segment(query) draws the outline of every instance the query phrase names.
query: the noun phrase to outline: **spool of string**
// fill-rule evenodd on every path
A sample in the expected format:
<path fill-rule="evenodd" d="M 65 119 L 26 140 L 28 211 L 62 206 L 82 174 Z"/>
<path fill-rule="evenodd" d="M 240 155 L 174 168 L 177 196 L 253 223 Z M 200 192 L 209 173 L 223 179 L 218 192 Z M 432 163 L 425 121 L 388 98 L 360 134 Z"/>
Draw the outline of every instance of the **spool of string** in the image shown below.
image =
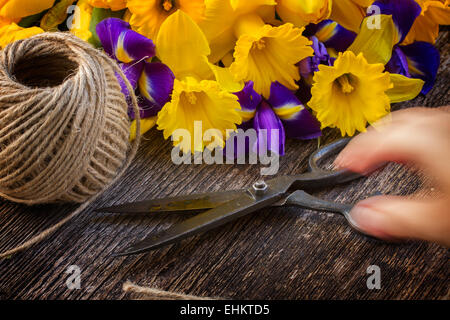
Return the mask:
<path fill-rule="evenodd" d="M 0 52 L 0 197 L 18 203 L 29 205 L 64 202 L 81 203 L 77 209 L 58 223 L 21 245 L 0 254 L 0 258 L 19 252 L 43 240 L 88 207 L 91 203 L 122 175 L 136 154 L 140 139 L 140 120 L 136 96 L 132 93 L 131 100 L 137 119 L 137 138 L 130 146 L 129 139 L 130 124 L 127 114 L 128 106 L 115 74 L 123 78 L 130 92 L 134 91 L 116 62 L 103 53 L 68 33 L 44 33 L 28 39 L 12 43 Z"/>

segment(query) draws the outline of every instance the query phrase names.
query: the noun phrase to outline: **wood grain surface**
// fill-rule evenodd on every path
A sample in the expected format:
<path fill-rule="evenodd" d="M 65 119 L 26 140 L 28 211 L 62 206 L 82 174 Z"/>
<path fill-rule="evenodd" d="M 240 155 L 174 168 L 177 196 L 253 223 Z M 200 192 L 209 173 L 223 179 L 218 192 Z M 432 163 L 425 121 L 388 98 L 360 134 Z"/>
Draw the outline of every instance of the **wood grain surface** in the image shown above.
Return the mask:
<path fill-rule="evenodd" d="M 259 178 L 259 165 L 173 165 L 170 158 L 171 144 L 155 129 L 147 134 L 136 159 L 122 180 L 111 188 L 86 211 L 44 242 L 27 251 L 0 262 L 0 299 L 127 299 L 140 297 L 122 292 L 122 284 L 129 279 L 138 284 L 195 295 L 240 299 L 449 299 L 449 250 L 434 244 L 415 242 L 390 244 L 364 238 L 350 229 L 342 217 L 295 208 L 269 208 L 245 217 L 218 229 L 150 253 L 122 258 L 112 258 L 112 253 L 145 236 L 185 219 L 186 215 L 178 214 L 150 215 L 121 215 L 93 213 L 93 208 L 149 198 L 247 187 Z M 0 250 L 4 251 L 24 241 L 58 221 L 70 212 L 76 206 L 58 205 L 27 207 L 0 200 Z M 314 194 L 328 200 L 352 203 L 365 198 L 378 191 L 388 194 L 410 194 L 422 188 L 423 184 L 417 175 L 398 165 L 389 165 L 377 174 L 348 184 L 323 190 Z M 442 54 L 442 61 L 436 86 L 426 97 L 421 96 L 410 102 L 396 105 L 395 109 L 421 105 L 432 107 L 449 104 L 450 63 L 449 30 L 444 29 L 437 44 Z M 306 159 L 317 147 L 317 141 L 306 142 L 289 140 L 286 147 L 287 153 L 281 160 L 280 174 L 296 174 L 306 171 Z M 366 269 L 369 265 L 378 265 L 381 269 L 381 290 L 368 290 Z M 77 265 L 81 270 L 81 290 L 69 290 L 66 285 L 67 267 Z M 338 138 L 338 132 L 326 129 L 321 143 L 328 143 Z M 423 192 L 432 192 L 429 185 Z"/>

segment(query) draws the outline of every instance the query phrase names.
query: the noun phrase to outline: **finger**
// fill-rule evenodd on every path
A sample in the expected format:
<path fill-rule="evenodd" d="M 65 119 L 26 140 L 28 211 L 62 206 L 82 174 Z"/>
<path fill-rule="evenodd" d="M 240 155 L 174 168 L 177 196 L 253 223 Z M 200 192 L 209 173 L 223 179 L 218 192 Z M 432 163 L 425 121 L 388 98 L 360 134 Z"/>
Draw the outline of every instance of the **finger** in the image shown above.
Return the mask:
<path fill-rule="evenodd" d="M 448 182 L 450 179 L 450 170 L 448 166 L 448 159 L 450 156 L 450 144 L 446 143 L 448 136 L 444 128 L 435 130 L 429 126 L 441 128 L 450 127 L 450 118 L 447 114 L 446 117 L 438 117 L 429 123 L 422 124 L 418 124 L 412 121 L 402 124 L 388 125 L 379 130 L 371 130 L 354 138 L 335 160 L 335 167 L 342 168 L 361 173 L 367 173 L 376 168 L 382 163 L 390 161 L 404 163 L 413 163 L 422 168 L 426 168 L 434 176 L 447 183 L 444 187 L 450 189 Z"/>
<path fill-rule="evenodd" d="M 354 207 L 350 214 L 353 219 L 362 231 L 379 238 L 387 240 L 400 239 L 418 239 L 437 242 L 450 247 L 450 216 L 445 205 L 441 202 L 437 201 L 430 201 L 392 196 L 383 196 L 370 198 L 359 203 Z"/>

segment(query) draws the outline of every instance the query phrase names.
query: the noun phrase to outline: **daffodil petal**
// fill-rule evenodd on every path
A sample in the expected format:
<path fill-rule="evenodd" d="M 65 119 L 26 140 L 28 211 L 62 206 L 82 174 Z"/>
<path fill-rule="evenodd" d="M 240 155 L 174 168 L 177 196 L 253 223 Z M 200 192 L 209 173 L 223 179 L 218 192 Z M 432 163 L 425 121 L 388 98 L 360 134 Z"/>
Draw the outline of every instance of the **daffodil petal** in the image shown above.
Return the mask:
<path fill-rule="evenodd" d="M 340 52 L 344 51 L 352 44 L 356 37 L 356 33 L 353 32 L 343 27 L 336 22 L 331 20 L 325 20 L 317 24 L 312 24 L 307 27 L 304 33 L 308 35 L 314 36 L 328 48 L 332 48 Z"/>
<path fill-rule="evenodd" d="M 1 1 L 0 4 L 1 9 L 0 12 L 0 16 L 6 17 L 10 19 L 15 19 L 30 16 L 41 12 L 52 7 L 55 1 L 56 0 L 41 0 L 37 1 L 23 0 L 10 0 L 8 1 Z"/>
<path fill-rule="evenodd" d="M 254 118 L 256 111 L 262 100 L 262 98 L 253 88 L 253 82 L 249 81 L 241 91 L 235 93 L 241 106 L 241 110 L 238 112 L 241 114 L 243 123 L 247 122 Z"/>
<path fill-rule="evenodd" d="M 167 65 L 173 72 L 178 79 L 186 76 L 195 75 L 202 79 L 207 79 L 211 77 L 212 73 L 207 57 L 211 53 L 208 42 L 204 34 L 195 22 L 187 14 L 180 10 L 168 17 L 161 26 L 156 42 L 157 48 L 157 54 L 161 61 Z"/>
<path fill-rule="evenodd" d="M 435 82 L 440 62 L 440 56 L 439 52 L 432 44 L 425 42 L 413 42 L 415 43 L 405 46 L 399 46 L 406 57 L 411 77 L 421 79 L 425 81 L 425 84 L 422 90 L 423 95 L 424 94 L 428 93 L 432 88 Z"/>
<path fill-rule="evenodd" d="M 285 131 L 281 121 L 272 109 L 267 102 L 263 101 L 255 116 L 253 124 L 257 134 L 257 142 L 252 149 L 259 154 L 263 154 L 268 150 L 270 150 L 281 156 L 285 155 Z"/>
<path fill-rule="evenodd" d="M 140 124 L 140 134 L 143 135 L 156 125 L 157 117 L 151 117 L 153 118 L 141 119 Z M 136 124 L 137 126 L 136 120 L 133 120 L 130 127 L 130 141 L 132 141 L 136 139 Z"/>
<path fill-rule="evenodd" d="M 127 0 L 88 0 L 89 3 L 94 7 L 99 8 L 110 9 L 113 11 L 117 11 L 126 8 Z"/>
<path fill-rule="evenodd" d="M 79 38 L 85 41 L 89 41 L 93 38 L 92 33 L 90 29 L 91 22 L 93 19 L 93 7 L 85 0 L 79 0 L 77 3 L 77 8 L 79 13 L 78 20 L 75 16 L 75 20 L 70 29 L 70 32 Z"/>
<path fill-rule="evenodd" d="M 249 13 L 255 11 L 258 7 L 266 5 L 269 6 L 275 6 L 277 3 L 273 0 L 254 0 L 250 1 L 246 0 L 230 0 L 231 7 L 236 11 L 240 13 L 241 14 Z"/>
<path fill-rule="evenodd" d="M 173 90 L 174 82 L 175 77 L 170 69 L 162 63 L 157 62 L 149 63 L 145 62 L 144 70 L 139 80 L 139 89 L 144 101 L 141 105 L 141 117 L 144 118 L 155 116 L 169 100 Z"/>
<path fill-rule="evenodd" d="M 363 53 L 364 56 L 368 63 L 372 64 L 381 63 L 384 65 L 388 63 L 391 58 L 392 52 L 394 45 L 398 43 L 398 34 L 391 15 L 381 15 L 378 17 L 380 20 L 380 28 L 370 28 L 368 20 L 373 17 L 369 17 L 365 18 L 362 24 L 360 32 L 353 43 L 348 49 L 356 54 Z"/>
<path fill-rule="evenodd" d="M 420 6 L 416 1 L 412 0 L 378 0 L 373 3 L 372 6 L 376 6 L 380 9 L 380 13 L 386 15 L 391 15 L 392 17 L 398 33 L 398 43 L 403 41 L 410 30 L 413 24 L 416 19 L 420 14 L 422 10 Z"/>
<path fill-rule="evenodd" d="M 283 21 L 292 23 L 298 27 L 303 27 L 311 23 L 317 23 L 329 17 L 331 13 L 332 4 L 332 0 L 304 0 L 300 1 L 296 0 L 277 0 L 277 12 Z"/>
<path fill-rule="evenodd" d="M 271 87 L 271 94 L 268 101 L 276 115 L 280 118 L 284 126 L 286 136 L 290 138 L 303 139 L 313 139 L 321 136 L 320 124 L 303 105 L 295 95 L 294 93 L 276 81 Z"/>
<path fill-rule="evenodd" d="M 145 37 L 130 29 L 130 25 L 126 22 L 117 18 L 108 18 L 99 23 L 96 28 L 97 35 L 98 35 L 104 49 L 109 55 L 125 63 L 129 63 L 133 61 L 137 61 L 150 58 L 155 55 L 155 47 L 152 40 Z"/>
<path fill-rule="evenodd" d="M 14 23 L 13 23 L 0 27 L 0 49 L 11 43 L 15 41 L 25 39 L 44 32 L 40 27 L 23 28 Z"/>
<path fill-rule="evenodd" d="M 365 11 L 361 5 L 357 1 L 349 0 L 332 0 L 332 7 L 330 19 L 337 22 L 345 28 L 354 32 L 358 32 L 363 19 L 365 15 Z"/>
<path fill-rule="evenodd" d="M 416 79 L 408 78 L 402 75 L 396 74 L 390 74 L 390 79 L 393 84 L 393 88 L 387 90 L 386 93 L 391 101 L 391 103 L 396 103 L 411 100 L 418 96 L 422 89 L 425 82 L 420 79 Z"/>
<path fill-rule="evenodd" d="M 235 81 L 233 76 L 229 68 L 225 68 L 211 64 L 210 65 L 210 66 L 215 76 L 217 82 L 221 85 L 222 89 L 223 89 L 229 92 L 237 92 L 243 90 L 244 86 L 244 82 L 242 81 Z"/>

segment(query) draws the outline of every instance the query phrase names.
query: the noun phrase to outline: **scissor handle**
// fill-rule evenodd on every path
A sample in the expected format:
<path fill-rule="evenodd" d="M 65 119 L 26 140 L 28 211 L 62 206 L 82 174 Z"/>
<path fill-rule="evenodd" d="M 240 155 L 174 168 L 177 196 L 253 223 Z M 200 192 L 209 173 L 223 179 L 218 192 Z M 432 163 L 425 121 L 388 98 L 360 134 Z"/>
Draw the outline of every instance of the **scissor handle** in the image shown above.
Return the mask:
<path fill-rule="evenodd" d="M 319 162 L 327 158 L 328 157 L 338 153 L 344 149 L 348 144 L 351 140 L 351 138 L 344 138 L 332 143 L 322 147 L 310 155 L 309 161 L 308 163 L 310 172 L 330 172 L 330 170 L 325 170 L 319 167 Z"/>
<path fill-rule="evenodd" d="M 299 189 L 307 189 L 327 187 L 352 181 L 361 177 L 359 174 L 345 170 L 327 170 L 319 168 L 319 161 L 336 154 L 343 149 L 348 144 L 351 139 L 342 139 L 325 146 L 314 152 L 309 159 L 309 172 L 299 175 L 286 178 L 291 187 Z"/>

